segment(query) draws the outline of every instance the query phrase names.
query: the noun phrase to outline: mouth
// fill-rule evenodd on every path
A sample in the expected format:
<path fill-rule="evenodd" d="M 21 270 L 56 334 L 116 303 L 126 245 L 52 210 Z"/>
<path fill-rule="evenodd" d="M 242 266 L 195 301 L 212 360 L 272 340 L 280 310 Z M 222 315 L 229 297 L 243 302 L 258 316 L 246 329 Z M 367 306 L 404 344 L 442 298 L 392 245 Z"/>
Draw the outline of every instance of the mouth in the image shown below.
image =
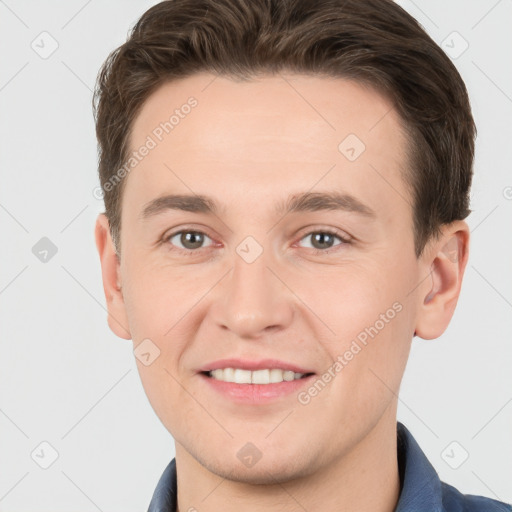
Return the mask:
<path fill-rule="evenodd" d="M 303 367 L 289 361 L 270 358 L 265 359 L 225 358 L 211 362 L 198 369 L 198 374 L 210 390 L 218 396 L 240 405 L 244 404 L 255 405 L 271 404 L 291 397 L 301 389 L 310 384 L 316 374 L 309 368 Z"/>
<path fill-rule="evenodd" d="M 264 385 L 277 384 L 284 382 L 305 379 L 315 374 L 313 372 L 299 373 L 292 370 L 288 370 L 277 368 L 273 368 L 253 370 L 238 368 L 226 367 L 228 368 L 219 368 L 212 370 L 199 372 L 212 380 L 229 383 L 242 384 Z"/>
<path fill-rule="evenodd" d="M 228 367 L 202 371 L 197 373 L 211 391 L 227 400 L 238 405 L 248 404 L 252 406 L 276 403 L 282 400 L 289 399 L 302 389 L 310 384 L 315 374 L 311 372 L 302 373 L 276 368 L 249 370 L 238 368 Z"/>

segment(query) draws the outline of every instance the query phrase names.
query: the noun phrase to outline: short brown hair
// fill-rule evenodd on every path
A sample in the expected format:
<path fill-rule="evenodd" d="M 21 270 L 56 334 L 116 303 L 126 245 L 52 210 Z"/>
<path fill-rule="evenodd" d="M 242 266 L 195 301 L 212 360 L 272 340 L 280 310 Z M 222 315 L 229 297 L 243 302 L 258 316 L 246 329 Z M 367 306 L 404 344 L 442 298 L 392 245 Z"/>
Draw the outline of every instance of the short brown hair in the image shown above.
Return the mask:
<path fill-rule="evenodd" d="M 157 4 L 144 13 L 132 29 L 127 41 L 108 56 L 99 73 L 93 101 L 99 150 L 99 176 L 113 241 L 120 255 L 121 203 L 124 179 L 115 187 L 105 186 L 127 159 L 131 127 L 144 102 L 163 83 L 203 71 L 244 80 L 261 73 L 273 73 L 283 70 L 304 74 L 314 74 L 351 79 L 375 88 L 391 100 L 398 112 L 408 138 L 406 183 L 410 190 L 413 203 L 415 256 L 420 256 L 428 240 L 439 235 L 441 225 L 467 217 L 469 213 L 469 190 L 471 185 L 476 131 L 465 85 L 453 63 L 412 16 L 391 0 L 169 0 Z"/>

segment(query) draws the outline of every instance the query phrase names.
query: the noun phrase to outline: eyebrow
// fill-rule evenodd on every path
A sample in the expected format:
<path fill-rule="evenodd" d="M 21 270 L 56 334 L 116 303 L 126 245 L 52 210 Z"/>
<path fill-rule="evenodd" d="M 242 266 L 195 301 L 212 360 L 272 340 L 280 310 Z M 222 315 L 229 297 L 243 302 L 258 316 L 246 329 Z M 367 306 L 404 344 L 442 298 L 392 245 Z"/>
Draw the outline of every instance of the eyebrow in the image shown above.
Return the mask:
<path fill-rule="evenodd" d="M 307 192 L 290 196 L 286 201 L 276 204 L 274 210 L 277 215 L 284 215 L 297 212 L 336 211 L 344 211 L 357 213 L 370 219 L 376 219 L 376 212 L 352 195 L 336 192 Z M 214 199 L 204 195 L 171 194 L 154 199 L 145 204 L 140 216 L 143 221 L 169 210 L 178 210 L 196 213 L 212 214 L 218 215 L 220 208 Z"/>

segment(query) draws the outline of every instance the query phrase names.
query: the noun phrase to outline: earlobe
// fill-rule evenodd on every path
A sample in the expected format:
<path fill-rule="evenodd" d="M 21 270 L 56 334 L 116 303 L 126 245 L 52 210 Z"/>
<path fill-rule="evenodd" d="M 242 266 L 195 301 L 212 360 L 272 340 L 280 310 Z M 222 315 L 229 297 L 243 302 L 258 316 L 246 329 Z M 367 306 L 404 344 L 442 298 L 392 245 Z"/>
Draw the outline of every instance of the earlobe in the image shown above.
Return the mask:
<path fill-rule="evenodd" d="M 446 330 L 455 310 L 461 288 L 463 277 L 469 254 L 469 228 L 464 221 L 456 221 L 444 228 L 444 233 L 437 241 L 430 252 L 430 276 L 425 281 L 424 286 L 420 287 L 419 296 L 420 301 L 416 328 L 416 335 L 424 339 L 434 339 L 438 337 Z"/>
<path fill-rule="evenodd" d="M 108 314 L 108 324 L 113 333 L 122 338 L 129 340 L 131 337 L 128 327 L 128 321 L 122 291 L 122 287 L 120 271 L 120 262 L 111 238 L 108 219 L 104 214 L 100 214 L 97 219 L 95 229 L 95 240 L 100 259 L 103 285 Z"/>

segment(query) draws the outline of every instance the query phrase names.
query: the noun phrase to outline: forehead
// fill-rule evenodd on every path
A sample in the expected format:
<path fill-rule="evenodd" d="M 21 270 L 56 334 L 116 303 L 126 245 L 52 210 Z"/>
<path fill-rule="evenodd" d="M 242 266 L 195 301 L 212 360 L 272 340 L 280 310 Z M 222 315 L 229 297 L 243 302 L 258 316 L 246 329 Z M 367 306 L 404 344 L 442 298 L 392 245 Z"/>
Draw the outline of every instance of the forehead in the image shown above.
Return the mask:
<path fill-rule="evenodd" d="M 151 141 L 151 148 L 128 176 L 124 194 L 138 197 L 140 205 L 165 193 L 178 192 L 204 194 L 240 203 L 241 196 L 246 206 L 259 207 L 270 200 L 277 202 L 292 193 L 318 189 L 337 189 L 365 199 L 377 209 L 386 207 L 396 211 L 400 195 L 403 210 L 410 209 L 401 172 L 406 165 L 405 139 L 398 116 L 389 101 L 375 90 L 345 79 L 290 74 L 268 76 L 242 81 L 202 73 L 164 84 L 149 97 L 134 122 L 130 140 L 131 151 L 136 151 Z"/>

